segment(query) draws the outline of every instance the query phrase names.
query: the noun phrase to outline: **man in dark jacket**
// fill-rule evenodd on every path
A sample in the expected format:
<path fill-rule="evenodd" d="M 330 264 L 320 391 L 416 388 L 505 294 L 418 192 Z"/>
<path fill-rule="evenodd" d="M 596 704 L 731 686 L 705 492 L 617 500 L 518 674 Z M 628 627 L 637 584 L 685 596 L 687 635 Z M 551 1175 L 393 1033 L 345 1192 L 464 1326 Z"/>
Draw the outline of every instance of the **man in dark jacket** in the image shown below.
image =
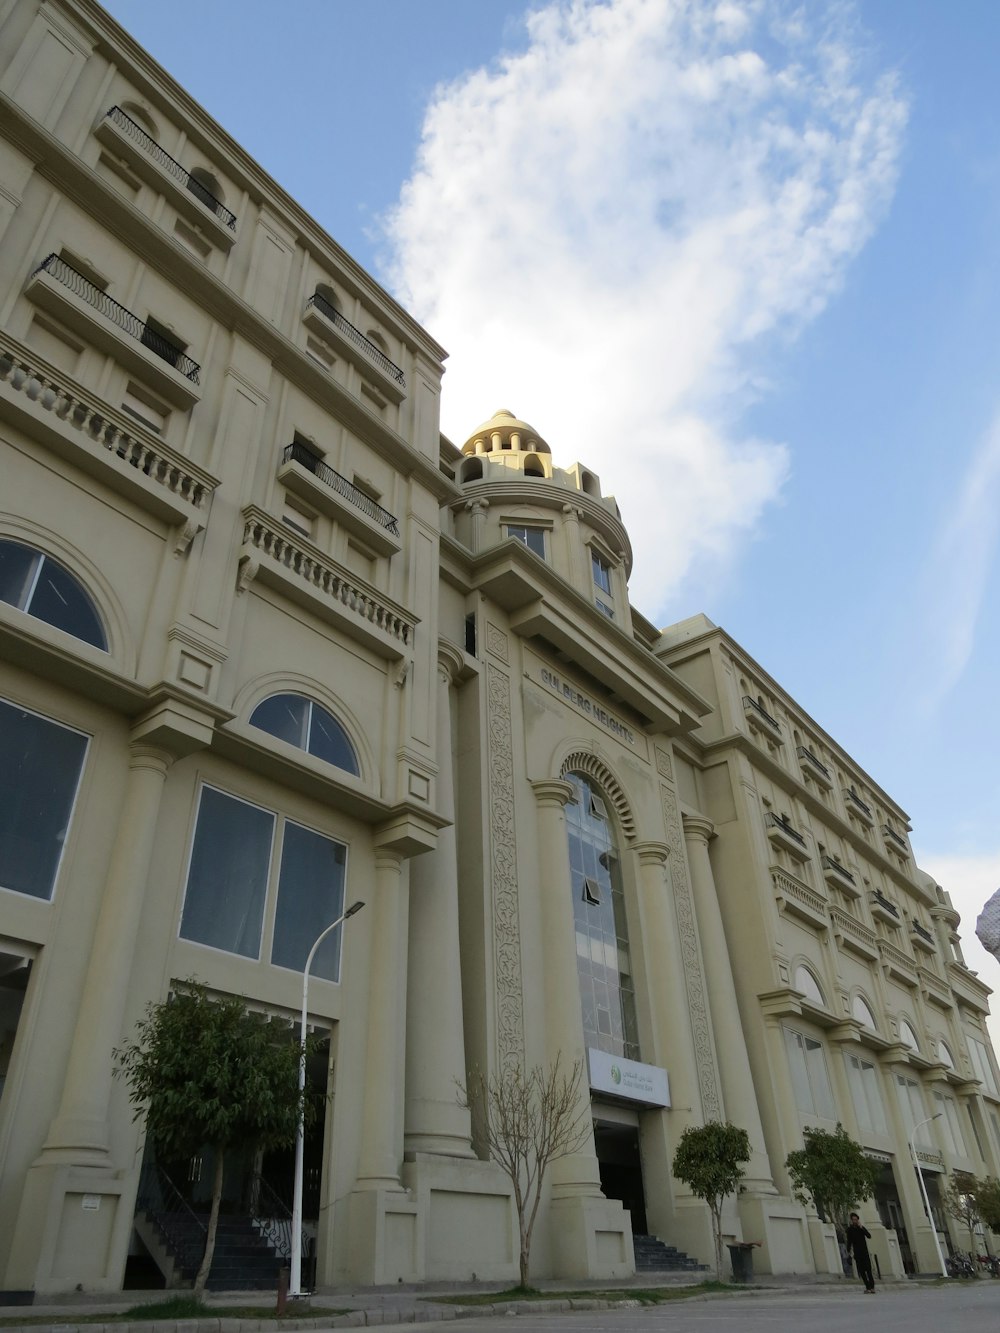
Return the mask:
<path fill-rule="evenodd" d="M 865 1287 L 865 1294 L 873 1294 L 875 1290 L 871 1259 L 866 1241 L 872 1238 L 870 1232 L 860 1224 L 858 1213 L 850 1213 L 850 1226 L 846 1230 L 846 1240 L 847 1248 L 853 1255 L 858 1275 L 863 1280 Z"/>

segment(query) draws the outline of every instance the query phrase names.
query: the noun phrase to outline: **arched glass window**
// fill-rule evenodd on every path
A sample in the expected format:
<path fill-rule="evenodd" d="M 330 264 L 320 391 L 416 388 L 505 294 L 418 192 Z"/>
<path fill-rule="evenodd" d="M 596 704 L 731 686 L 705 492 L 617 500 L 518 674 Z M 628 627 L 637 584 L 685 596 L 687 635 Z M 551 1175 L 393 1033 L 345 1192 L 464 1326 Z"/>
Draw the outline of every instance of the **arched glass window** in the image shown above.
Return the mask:
<path fill-rule="evenodd" d="M 252 725 L 337 767 L 357 776 L 361 771 L 352 745 L 341 724 L 322 706 L 303 696 L 292 694 L 277 694 L 263 701 L 254 711 L 250 719 Z"/>
<path fill-rule="evenodd" d="M 795 989 L 803 993 L 808 1000 L 815 1004 L 825 1006 L 825 998 L 817 980 L 810 970 L 804 966 L 800 966 L 796 969 L 794 983 Z"/>
<path fill-rule="evenodd" d="M 578 970 L 585 1040 L 588 1046 L 629 1059 L 640 1059 L 639 1045 L 620 859 L 605 803 L 588 778 L 575 772 L 565 775 L 575 790 L 576 801 L 566 807 Z"/>
<path fill-rule="evenodd" d="M 107 652 L 107 638 L 91 598 L 74 576 L 51 557 L 29 546 L 7 540 L 0 540 L 0 600 L 28 614 L 102 650 Z"/>
<path fill-rule="evenodd" d="M 862 1025 L 867 1027 L 874 1031 L 878 1030 L 874 1016 L 869 1006 L 862 996 L 858 995 L 853 999 L 852 1010 L 853 1017 L 859 1021 Z"/>
<path fill-rule="evenodd" d="M 913 1028 L 907 1020 L 903 1019 L 900 1022 L 900 1039 L 903 1045 L 914 1051 L 919 1052 L 919 1043 Z"/>
<path fill-rule="evenodd" d="M 947 1044 L 942 1039 L 938 1043 L 938 1055 L 939 1059 L 948 1069 L 955 1070 L 954 1058 Z"/>

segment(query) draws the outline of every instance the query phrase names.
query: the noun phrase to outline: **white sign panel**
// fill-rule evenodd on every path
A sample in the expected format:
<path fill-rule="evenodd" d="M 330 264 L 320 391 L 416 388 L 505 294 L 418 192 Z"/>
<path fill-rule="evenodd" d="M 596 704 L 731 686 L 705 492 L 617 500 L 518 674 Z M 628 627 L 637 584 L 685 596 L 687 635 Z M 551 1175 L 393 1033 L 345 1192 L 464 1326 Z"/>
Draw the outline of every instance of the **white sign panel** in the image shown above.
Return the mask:
<path fill-rule="evenodd" d="M 588 1056 L 591 1089 L 595 1091 L 652 1106 L 670 1107 L 668 1072 L 662 1068 L 614 1056 L 589 1047 Z"/>

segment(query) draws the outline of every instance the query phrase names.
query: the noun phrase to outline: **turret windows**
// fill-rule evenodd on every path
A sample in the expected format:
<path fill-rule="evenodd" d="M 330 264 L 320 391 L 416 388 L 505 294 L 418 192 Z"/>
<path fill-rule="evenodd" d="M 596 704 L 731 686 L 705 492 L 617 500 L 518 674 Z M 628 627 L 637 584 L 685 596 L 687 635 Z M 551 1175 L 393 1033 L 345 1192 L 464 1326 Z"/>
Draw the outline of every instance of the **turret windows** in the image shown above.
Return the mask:
<path fill-rule="evenodd" d="M 595 586 L 609 596 L 611 595 L 611 568 L 609 563 L 596 552 L 591 551 L 592 561 L 593 578 Z"/>
<path fill-rule="evenodd" d="M 545 560 L 545 532 L 543 528 L 533 526 L 512 524 L 508 523 L 506 527 L 506 536 L 520 541 L 536 554 Z"/>

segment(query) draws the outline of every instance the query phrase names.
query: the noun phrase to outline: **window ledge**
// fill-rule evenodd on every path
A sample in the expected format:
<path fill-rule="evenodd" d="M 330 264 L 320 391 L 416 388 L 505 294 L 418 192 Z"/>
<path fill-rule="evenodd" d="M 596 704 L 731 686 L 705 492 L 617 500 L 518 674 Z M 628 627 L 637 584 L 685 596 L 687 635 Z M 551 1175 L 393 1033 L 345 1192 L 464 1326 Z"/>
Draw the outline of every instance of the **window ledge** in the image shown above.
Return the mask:
<path fill-rule="evenodd" d="M 159 191 L 181 215 L 213 244 L 224 251 L 230 250 L 236 240 L 236 230 L 228 226 L 191 191 L 173 176 L 111 119 L 105 116 L 94 130 L 95 138 L 126 163 L 139 177 Z"/>
<path fill-rule="evenodd" d="M 200 387 L 167 362 L 149 350 L 138 340 L 117 326 L 45 270 L 38 270 L 29 279 L 24 289 L 26 297 L 36 306 L 47 311 L 94 346 L 111 355 L 174 406 L 187 410 L 195 406 L 201 399 Z"/>

